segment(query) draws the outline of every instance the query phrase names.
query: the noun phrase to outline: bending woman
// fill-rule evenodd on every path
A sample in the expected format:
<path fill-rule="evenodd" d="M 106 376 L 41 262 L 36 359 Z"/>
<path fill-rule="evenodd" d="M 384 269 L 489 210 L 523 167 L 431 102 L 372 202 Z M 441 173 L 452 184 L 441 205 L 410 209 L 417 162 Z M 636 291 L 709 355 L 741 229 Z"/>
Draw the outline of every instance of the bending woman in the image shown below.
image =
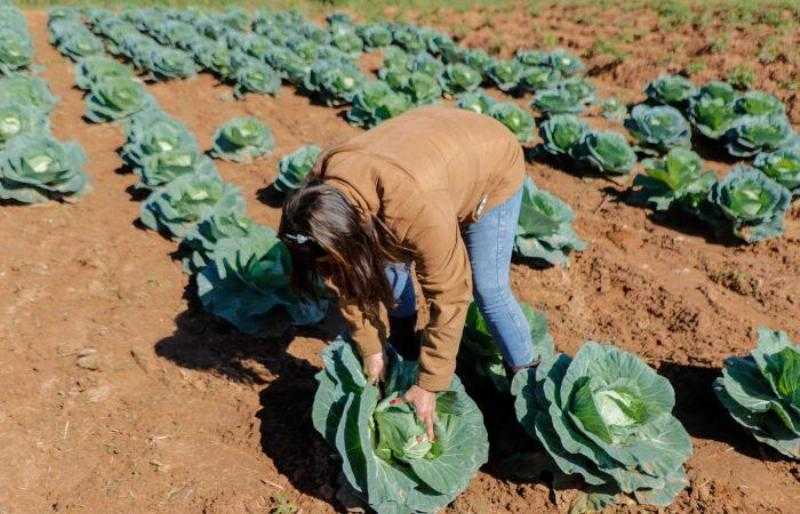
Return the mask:
<path fill-rule="evenodd" d="M 279 234 L 288 247 L 294 263 L 292 281 L 299 292 L 313 295 L 314 284 L 321 279 L 339 296 L 341 310 L 363 362 L 366 375 L 373 384 L 385 377 L 384 347 L 391 335 L 391 343 L 403 356 L 419 359 L 419 377 L 402 399 L 412 404 L 432 440 L 436 392 L 450 388 L 468 307 L 473 295 L 508 366 L 514 370 L 532 365 L 531 338 L 527 321 L 509 286 L 510 263 L 521 202 L 524 171 L 523 152 L 515 137 L 501 123 L 483 115 L 455 108 L 427 107 L 406 113 L 323 153 L 306 183 L 285 202 Z M 417 301 L 426 301 L 431 316 L 419 339 L 414 337 Z M 424 299 L 416 299 L 411 274 L 412 264 Z"/>

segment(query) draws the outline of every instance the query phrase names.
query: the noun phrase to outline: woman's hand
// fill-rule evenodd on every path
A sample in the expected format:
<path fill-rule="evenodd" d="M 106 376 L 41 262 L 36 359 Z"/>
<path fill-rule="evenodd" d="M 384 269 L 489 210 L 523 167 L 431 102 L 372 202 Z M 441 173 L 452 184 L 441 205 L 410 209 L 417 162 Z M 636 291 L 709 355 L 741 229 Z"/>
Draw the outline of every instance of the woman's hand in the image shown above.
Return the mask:
<path fill-rule="evenodd" d="M 368 381 L 371 385 L 375 385 L 385 379 L 386 370 L 384 352 L 380 352 L 368 356 L 363 359 L 364 369 Z"/>
<path fill-rule="evenodd" d="M 395 400 L 392 404 L 398 404 L 406 402 L 411 404 L 414 408 L 417 418 L 425 425 L 428 437 L 432 443 L 435 439 L 434 424 L 436 420 L 435 407 L 436 409 L 436 394 L 414 385 L 402 397 Z"/>

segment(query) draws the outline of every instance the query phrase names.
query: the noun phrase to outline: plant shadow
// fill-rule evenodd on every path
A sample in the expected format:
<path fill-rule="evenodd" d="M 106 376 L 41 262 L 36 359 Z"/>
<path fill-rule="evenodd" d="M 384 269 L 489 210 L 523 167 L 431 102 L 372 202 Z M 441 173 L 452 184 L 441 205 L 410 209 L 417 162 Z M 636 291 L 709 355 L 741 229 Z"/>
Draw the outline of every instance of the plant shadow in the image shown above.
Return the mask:
<path fill-rule="evenodd" d="M 286 199 L 286 194 L 278 190 L 274 187 L 274 183 L 269 184 L 269 185 L 258 190 L 256 194 L 258 200 L 272 208 L 281 208 Z"/>

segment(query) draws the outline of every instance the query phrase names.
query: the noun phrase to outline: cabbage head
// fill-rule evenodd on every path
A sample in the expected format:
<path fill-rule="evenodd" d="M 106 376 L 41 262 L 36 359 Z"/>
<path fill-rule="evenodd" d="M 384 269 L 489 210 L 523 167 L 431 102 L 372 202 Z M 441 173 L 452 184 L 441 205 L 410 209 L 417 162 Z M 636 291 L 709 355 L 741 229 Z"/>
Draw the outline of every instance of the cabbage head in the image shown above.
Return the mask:
<path fill-rule="evenodd" d="M 776 114 L 772 115 L 751 116 L 747 115 L 742 116 L 733 124 L 725 135 L 726 147 L 730 154 L 737 157 L 750 157 L 765 151 L 773 151 L 785 145 L 794 135 L 792 127 L 785 114 Z"/>
<path fill-rule="evenodd" d="M 726 359 L 722 377 L 715 379 L 714 388 L 718 398 L 736 422 L 746 428 L 758 441 L 771 447 L 790 459 L 800 460 L 800 345 L 793 343 L 785 332 L 762 328 L 758 329 L 758 345 L 747 357 L 733 357 Z"/>
<path fill-rule="evenodd" d="M 522 202 L 514 244 L 514 251 L 517 255 L 552 266 L 556 265 L 567 266 L 571 252 L 584 250 L 587 244 L 577 236 L 572 226 L 575 216 L 573 211 L 568 204 L 552 194 L 536 187 L 532 179 L 525 177 Z"/>
<path fill-rule="evenodd" d="M 275 231 L 268 227 L 258 224 L 251 219 L 238 213 L 221 213 L 208 216 L 190 230 L 186 236 L 180 243 L 180 249 L 184 256 L 182 260 L 184 271 L 189 275 L 196 273 L 211 262 L 211 257 L 219 241 L 229 238 L 243 238 L 247 237 L 260 238 L 271 238 L 275 236 Z"/>
<path fill-rule="evenodd" d="M 667 155 L 661 159 L 647 159 L 642 162 L 645 173 L 636 176 L 633 185 L 637 189 L 634 193 L 634 202 L 650 205 L 657 211 L 665 211 L 673 207 L 679 207 L 691 212 L 696 212 L 702 201 L 706 198 L 711 187 L 716 181 L 716 177 L 713 172 L 703 170 L 703 160 L 694 152 L 686 148 L 676 147 L 669 151 Z"/>
<path fill-rule="evenodd" d="M 234 95 L 238 98 L 242 98 L 249 93 L 253 93 L 265 95 L 276 95 L 280 88 L 281 84 L 281 77 L 277 72 L 268 66 L 256 60 L 248 60 L 245 64 L 237 69 L 235 73 L 235 79 L 236 83 L 234 91 Z"/>
<path fill-rule="evenodd" d="M 503 75 L 504 71 L 498 68 L 493 78 L 492 70 L 498 62 L 481 49 L 471 49 L 464 52 L 463 57 L 463 63 L 478 71 L 484 76 L 488 76 L 494 80 L 500 78 L 499 75 Z M 518 66 L 520 64 L 514 63 Z"/>
<path fill-rule="evenodd" d="M 497 101 L 483 90 L 479 89 L 474 91 L 460 94 L 457 98 L 457 106 L 463 109 L 470 110 L 479 114 L 487 114 L 491 108 Z"/>
<path fill-rule="evenodd" d="M 517 60 L 497 60 L 490 65 L 487 71 L 488 76 L 497 87 L 504 92 L 508 92 L 514 89 L 518 86 L 523 71 L 523 67 Z"/>
<path fill-rule="evenodd" d="M 91 90 L 95 85 L 104 79 L 113 77 L 134 79 L 133 69 L 109 57 L 102 55 L 85 57 L 78 61 L 74 67 L 76 84 L 78 88 L 87 91 Z"/>
<path fill-rule="evenodd" d="M 441 99 L 442 95 L 442 90 L 436 78 L 423 72 L 413 72 L 408 75 L 407 79 L 399 91 L 405 94 L 415 106 L 428 105 L 435 103 Z"/>
<path fill-rule="evenodd" d="M 411 107 L 410 101 L 404 94 L 396 92 L 386 83 L 382 81 L 373 81 L 365 84 L 354 97 L 352 107 L 347 113 L 347 119 L 353 124 L 365 128 L 369 128 L 406 111 Z"/>
<path fill-rule="evenodd" d="M 226 44 L 206 38 L 200 38 L 191 49 L 195 59 L 203 69 L 207 70 L 222 79 L 227 80 L 233 73 L 231 62 L 231 52 Z"/>
<path fill-rule="evenodd" d="M 70 201 L 79 198 L 90 190 L 89 179 L 83 169 L 86 159 L 83 149 L 76 143 L 61 143 L 50 135 L 25 134 L 12 138 L 0 154 L 0 199 L 9 200 L 27 204 L 42 203 L 49 200 Z"/>
<path fill-rule="evenodd" d="M 540 135 L 543 139 L 543 143 L 541 147 L 545 152 L 553 156 L 571 156 L 589 130 L 587 124 L 577 117 L 569 114 L 557 114 L 544 121 L 539 127 Z"/>
<path fill-rule="evenodd" d="M 437 79 L 443 73 L 445 66 L 441 61 L 435 58 L 426 52 L 423 52 L 414 57 L 409 63 L 409 69 L 412 71 L 426 74 L 435 79 Z"/>
<path fill-rule="evenodd" d="M 796 196 L 800 194 L 800 147 L 792 146 L 780 149 L 774 152 L 758 154 L 754 161 L 753 166 L 772 179 L 785 187 Z"/>
<path fill-rule="evenodd" d="M 678 108 L 684 108 L 692 97 L 697 93 L 697 87 L 688 79 L 679 75 L 662 75 L 649 83 L 645 89 L 645 93 L 650 101 L 655 104 L 662 105 L 666 105 Z"/>
<path fill-rule="evenodd" d="M 768 115 L 781 115 L 785 113 L 785 106 L 782 101 L 775 96 L 762 91 L 753 90 L 743 94 L 736 99 L 734 103 L 734 108 L 737 113 L 743 115 L 759 116 Z"/>
<path fill-rule="evenodd" d="M 243 214 L 245 205 L 239 189 L 216 178 L 203 177 L 193 174 L 180 175 L 165 185 L 153 191 L 140 207 L 140 219 L 143 225 L 153 230 L 159 231 L 178 241 L 182 239 L 204 218 L 213 214 Z"/>
<path fill-rule="evenodd" d="M 214 144 L 211 155 L 215 158 L 235 162 L 248 162 L 268 154 L 274 149 L 275 143 L 271 130 L 255 117 L 242 117 L 233 119 L 218 129 L 213 138 Z"/>
<path fill-rule="evenodd" d="M 0 25 L 0 75 L 9 75 L 27 68 L 32 64 L 33 48 L 30 38 L 13 29 Z"/>
<path fill-rule="evenodd" d="M 150 54 L 147 68 L 153 75 L 158 80 L 185 79 L 196 75 L 198 70 L 193 56 L 184 51 L 165 47 L 159 47 L 153 49 Z"/>
<path fill-rule="evenodd" d="M 550 67 L 549 53 L 539 50 L 519 49 L 515 53 L 515 59 L 525 66 L 543 66 Z"/>
<path fill-rule="evenodd" d="M 596 171 L 603 174 L 621 175 L 628 174 L 637 161 L 636 154 L 622 135 L 615 132 L 589 132 L 584 135 L 574 152 L 574 157 L 584 162 Z"/>
<path fill-rule="evenodd" d="M 734 104 L 736 97 L 736 92 L 729 83 L 715 81 L 707 84 L 700 88 L 695 96 L 690 99 L 688 116 L 695 129 L 705 136 L 713 140 L 719 139 L 723 136 L 738 117 Z"/>
<path fill-rule="evenodd" d="M 367 49 L 375 49 L 388 47 L 392 42 L 392 33 L 386 24 L 378 23 L 367 25 L 357 27 L 357 32 L 363 41 Z"/>
<path fill-rule="evenodd" d="M 256 335 L 265 328 L 265 323 L 276 308 L 283 307 L 295 325 L 308 325 L 317 323 L 324 318 L 328 305 L 327 300 L 311 301 L 299 298 L 290 290 L 289 283 L 292 262 L 288 250 L 272 231 L 264 227 L 250 227 L 246 230 L 240 225 L 238 230 L 228 225 L 224 230 L 245 233 L 241 235 L 231 234 L 213 241 L 213 247 L 205 256 L 209 263 L 199 271 L 196 278 L 199 298 L 206 311 L 227 321 L 244 333 Z M 215 230 L 205 225 L 197 229 Z M 218 223 L 223 220 L 218 216 L 214 220 Z M 198 232 L 190 233 L 194 238 Z"/>
<path fill-rule="evenodd" d="M 547 66 L 524 66 L 520 74 L 518 86 L 525 91 L 536 92 L 550 88 L 556 84 L 558 80 L 558 75 L 553 69 Z"/>
<path fill-rule="evenodd" d="M 479 379 L 487 380 L 501 393 L 510 393 L 511 380 L 504 363 L 504 358 L 498 345 L 491 334 L 488 324 L 479 309 L 477 304 L 473 302 L 468 310 L 462 341 L 462 350 L 459 354 L 459 361 L 473 370 Z M 547 319 L 544 314 L 535 310 L 529 304 L 521 303 L 521 307 L 529 324 L 532 341 L 532 354 L 536 363 L 551 357 L 555 351 L 553 339 L 548 330 Z"/>
<path fill-rule="evenodd" d="M 151 107 L 154 101 L 142 84 L 128 77 L 108 77 L 94 84 L 86 100 L 86 109 L 85 118 L 94 123 L 103 123 L 122 119 Z"/>
<path fill-rule="evenodd" d="M 394 43 L 412 54 L 418 53 L 427 49 L 427 42 L 422 32 L 419 28 L 409 25 L 397 25 L 393 31 L 393 35 Z"/>
<path fill-rule="evenodd" d="M 75 31 L 70 33 L 63 39 L 59 43 L 57 47 L 60 53 L 68 57 L 74 61 L 77 61 L 85 57 L 101 55 L 105 53 L 105 48 L 102 41 L 96 36 L 82 26 L 80 24 Z"/>
<path fill-rule="evenodd" d="M 315 145 L 307 145 L 301 147 L 294 152 L 285 156 L 279 161 L 278 170 L 278 174 L 273 184 L 274 188 L 280 192 L 287 193 L 296 189 L 301 185 L 313 167 L 321 153 L 321 149 Z"/>
<path fill-rule="evenodd" d="M 573 359 L 564 354 L 556 354 L 535 368 L 518 373 L 512 383 L 517 418 L 528 434 L 542 444 L 557 468 L 566 475 L 579 475 L 591 489 L 600 489 L 609 502 L 617 495 L 631 495 L 640 503 L 666 507 L 688 484 L 683 466 L 692 453 L 691 439 L 683 426 L 671 413 L 675 403 L 674 391 L 668 380 L 660 376 L 637 356 L 613 346 L 590 341 L 583 344 Z"/>
<path fill-rule="evenodd" d="M 0 150 L 2 150 L 8 142 L 17 137 L 28 134 L 33 135 L 49 133 L 49 124 L 48 117 L 43 113 L 27 105 L 20 103 L 6 103 L 0 105 Z"/>
<path fill-rule="evenodd" d="M 573 54 L 563 49 L 558 48 L 552 51 L 547 54 L 547 64 L 562 77 L 569 78 L 580 74 L 584 71 L 585 66 L 581 60 Z"/>
<path fill-rule="evenodd" d="M 583 112 L 595 99 L 595 88 L 589 81 L 579 78 L 561 81 L 554 84 L 549 88 L 538 91 L 534 100 L 532 106 L 544 114 L 550 115 L 555 114 L 564 114 L 568 113 L 577 114 Z"/>
<path fill-rule="evenodd" d="M 666 152 L 675 147 L 691 147 L 691 129 L 689 123 L 676 108 L 664 105 L 660 106 L 650 106 L 641 103 L 633 108 L 629 117 L 624 123 L 638 143 L 638 149 L 644 153 L 654 155 Z"/>
<path fill-rule="evenodd" d="M 459 63 L 454 64 L 448 64 L 445 68 L 440 79 L 443 90 L 452 96 L 461 93 L 474 91 L 480 86 L 483 80 L 481 72 L 465 64 Z"/>
<path fill-rule="evenodd" d="M 709 193 L 708 200 L 719 209 L 727 221 L 734 235 L 749 243 L 780 236 L 784 229 L 784 218 L 792 197 L 789 190 L 759 171 L 745 165 L 737 165 L 727 176 L 713 185 Z"/>
<path fill-rule="evenodd" d="M 392 405 L 392 401 L 414 384 L 418 373 L 418 364 L 393 355 L 388 364 L 388 377 L 383 391 L 368 384 L 362 370 L 362 364 L 350 344 L 338 338 L 323 351 L 324 368 L 316 377 L 319 383 L 312 411 L 312 420 L 315 428 L 338 453 L 342 460 L 344 478 L 377 514 L 422 513 L 438 512 L 454 500 L 467 486 L 478 470 L 488 460 L 488 439 L 481 412 L 465 391 L 459 379 L 455 376 L 449 390 L 437 394 L 436 412 L 438 417 L 435 443 L 428 440 L 423 427 L 417 420 L 412 407 L 406 404 Z"/>
<path fill-rule="evenodd" d="M 0 104 L 13 103 L 26 105 L 45 113 L 50 113 L 58 102 L 58 98 L 53 95 L 46 81 L 38 77 L 23 75 L 15 75 L 6 78 L 0 79 Z"/>
<path fill-rule="evenodd" d="M 503 124 L 514 134 L 521 143 L 527 143 L 532 139 L 535 126 L 535 122 L 533 117 L 529 112 L 513 102 L 498 102 L 491 106 L 487 114 Z"/>

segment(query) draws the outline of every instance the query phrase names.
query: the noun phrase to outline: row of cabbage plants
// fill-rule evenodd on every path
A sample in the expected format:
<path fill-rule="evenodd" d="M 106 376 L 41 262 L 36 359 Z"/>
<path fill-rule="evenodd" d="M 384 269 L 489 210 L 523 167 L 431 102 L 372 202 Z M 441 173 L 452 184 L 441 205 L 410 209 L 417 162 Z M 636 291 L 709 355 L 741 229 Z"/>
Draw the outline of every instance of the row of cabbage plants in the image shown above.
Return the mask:
<path fill-rule="evenodd" d="M 26 19 L 21 11 L 8 2 L 0 2 L 0 85 L 0 199 L 22 204 L 43 203 L 51 200 L 64 201 L 75 201 L 90 190 L 90 182 L 83 169 L 86 159 L 82 148 L 76 142 L 61 142 L 50 133 L 49 117 L 58 100 L 43 79 L 30 74 L 33 56 L 33 48 Z"/>

